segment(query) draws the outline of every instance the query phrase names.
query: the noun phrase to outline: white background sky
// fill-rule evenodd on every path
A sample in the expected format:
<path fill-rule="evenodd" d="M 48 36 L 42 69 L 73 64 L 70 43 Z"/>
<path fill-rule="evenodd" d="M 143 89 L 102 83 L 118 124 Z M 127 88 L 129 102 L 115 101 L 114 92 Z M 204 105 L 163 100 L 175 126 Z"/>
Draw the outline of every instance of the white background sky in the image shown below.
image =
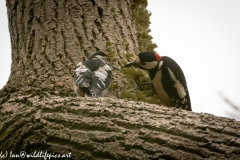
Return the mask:
<path fill-rule="evenodd" d="M 153 0 L 148 0 L 148 10 L 152 13 L 151 20 L 151 33 L 153 40 L 159 47 L 155 50 L 162 56 L 168 56 L 173 58 L 181 67 L 186 77 L 191 98 L 193 111 L 208 113 L 220 116 L 231 117 L 226 113 L 231 111 L 229 105 L 217 94 L 221 92 L 235 104 L 240 106 L 240 0 Z M 0 59 L 0 89 L 4 86 L 7 81 L 10 74 L 11 58 L 11 50 L 9 33 L 8 28 L 7 14 L 5 0 L 0 0 L 0 46 L 1 50 Z"/>

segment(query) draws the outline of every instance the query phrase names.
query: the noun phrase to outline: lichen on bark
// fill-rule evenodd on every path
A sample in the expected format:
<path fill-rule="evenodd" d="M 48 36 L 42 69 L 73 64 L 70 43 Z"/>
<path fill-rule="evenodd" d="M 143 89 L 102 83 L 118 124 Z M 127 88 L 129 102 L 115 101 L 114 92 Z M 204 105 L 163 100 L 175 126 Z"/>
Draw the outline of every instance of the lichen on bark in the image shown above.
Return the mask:
<path fill-rule="evenodd" d="M 155 90 L 151 84 L 151 82 L 147 72 L 139 69 L 137 68 L 122 68 L 121 72 L 125 75 L 126 75 L 125 82 L 125 86 L 121 87 L 120 85 L 120 87 L 122 91 L 119 97 L 125 99 L 137 101 L 141 101 L 154 104 L 161 104 L 159 99 L 155 92 Z M 127 61 L 133 61 L 135 57 L 139 52 L 146 51 L 154 51 L 154 50 L 157 46 L 156 44 L 152 42 L 152 36 L 149 34 L 151 30 L 149 28 L 150 22 L 150 18 L 151 14 L 149 12 L 146 8 L 148 4 L 146 0 L 133 0 L 133 2 L 131 6 L 133 12 L 132 17 L 133 15 L 133 19 L 136 24 L 137 37 L 138 47 L 138 53 L 130 53 L 127 49 L 125 53 L 125 59 L 121 61 L 123 64 L 127 64 Z M 125 47 L 128 44 L 124 44 Z"/>

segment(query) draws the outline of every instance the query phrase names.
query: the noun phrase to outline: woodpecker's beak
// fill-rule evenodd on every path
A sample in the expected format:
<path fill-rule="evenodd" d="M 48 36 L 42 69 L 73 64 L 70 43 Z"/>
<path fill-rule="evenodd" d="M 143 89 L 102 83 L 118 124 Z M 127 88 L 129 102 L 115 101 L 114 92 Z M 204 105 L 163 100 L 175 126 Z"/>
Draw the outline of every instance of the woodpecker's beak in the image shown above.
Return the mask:
<path fill-rule="evenodd" d="M 138 67 L 137 63 L 134 61 L 135 62 L 131 62 L 123 66 L 126 67 L 128 67 L 126 68 L 131 67 Z"/>

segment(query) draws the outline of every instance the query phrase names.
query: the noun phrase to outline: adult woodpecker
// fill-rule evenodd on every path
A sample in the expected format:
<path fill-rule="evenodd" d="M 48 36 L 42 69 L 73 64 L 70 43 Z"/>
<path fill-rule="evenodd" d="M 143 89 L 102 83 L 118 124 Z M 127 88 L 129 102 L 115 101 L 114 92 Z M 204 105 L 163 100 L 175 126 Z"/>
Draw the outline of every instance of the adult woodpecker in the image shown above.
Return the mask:
<path fill-rule="evenodd" d="M 112 70 L 117 68 L 111 64 L 110 60 L 109 55 L 103 52 L 99 51 L 96 52 L 90 56 L 88 60 L 81 62 L 78 63 L 75 68 L 74 75 L 74 90 L 76 94 L 76 95 L 84 97 L 85 95 L 88 96 L 94 97 L 99 96 L 106 96 L 111 82 Z"/>
<path fill-rule="evenodd" d="M 191 111 L 191 103 L 186 81 L 184 74 L 180 67 L 174 60 L 169 57 L 165 56 L 160 57 L 159 53 L 154 52 L 150 52 L 146 51 L 148 52 L 143 52 L 139 53 L 135 61 L 124 66 L 127 67 L 131 67 L 131 66 L 140 68 L 148 71 L 150 78 L 158 96 L 163 105 L 180 108 Z"/>

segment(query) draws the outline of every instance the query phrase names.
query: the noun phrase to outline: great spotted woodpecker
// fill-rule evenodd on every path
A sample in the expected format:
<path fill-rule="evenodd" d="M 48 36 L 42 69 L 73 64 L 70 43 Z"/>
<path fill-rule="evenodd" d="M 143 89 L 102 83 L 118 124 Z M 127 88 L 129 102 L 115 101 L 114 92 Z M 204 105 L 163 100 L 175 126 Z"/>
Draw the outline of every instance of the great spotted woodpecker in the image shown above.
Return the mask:
<path fill-rule="evenodd" d="M 118 68 L 112 65 L 110 61 L 109 55 L 105 53 L 100 51 L 96 52 L 90 56 L 88 60 L 81 62 L 78 63 L 75 68 L 74 75 L 74 90 L 76 94 L 76 95 L 84 97 L 85 95 L 88 96 L 94 97 L 99 96 L 106 96 L 111 82 L 112 70 L 114 69 L 118 69 Z"/>
<path fill-rule="evenodd" d="M 163 105 L 180 108 L 191 111 L 191 103 L 188 89 L 184 74 L 180 67 L 174 60 L 169 57 L 165 56 L 160 57 L 160 55 L 155 52 L 143 52 L 138 54 L 138 56 L 135 61 L 125 65 L 125 67 L 129 67 L 131 66 L 140 68 L 148 71 L 150 78 L 158 96 Z"/>

